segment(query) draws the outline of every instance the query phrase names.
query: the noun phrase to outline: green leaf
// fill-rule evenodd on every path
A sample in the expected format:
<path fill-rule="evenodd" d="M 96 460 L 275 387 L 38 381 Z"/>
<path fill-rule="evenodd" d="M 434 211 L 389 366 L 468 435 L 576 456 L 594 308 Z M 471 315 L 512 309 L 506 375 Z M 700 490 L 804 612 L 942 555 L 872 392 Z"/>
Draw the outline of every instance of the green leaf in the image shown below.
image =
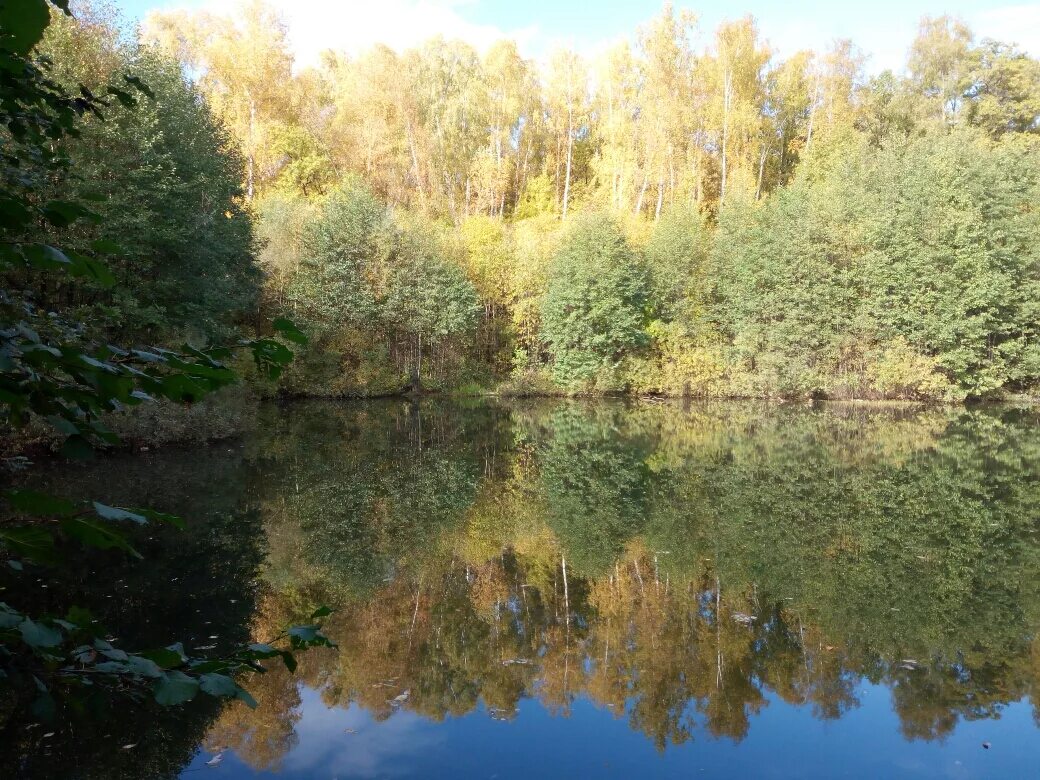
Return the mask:
<path fill-rule="evenodd" d="M 27 526 L 0 529 L 0 540 L 7 548 L 21 557 L 39 563 L 54 563 L 57 559 L 55 551 L 53 535 L 47 530 L 39 527 Z"/>
<path fill-rule="evenodd" d="M 205 395 L 205 390 L 198 384 L 182 374 L 173 374 L 163 378 L 159 383 L 164 396 L 176 402 L 193 402 Z"/>
<path fill-rule="evenodd" d="M 246 703 L 246 704 L 250 709 L 254 709 L 258 706 L 256 701 L 249 692 L 240 687 L 236 689 L 235 697 L 239 699 Z"/>
<path fill-rule="evenodd" d="M 22 245 L 22 253 L 29 265 L 43 270 L 70 269 L 74 262 L 62 251 L 49 245 L 34 243 Z"/>
<path fill-rule="evenodd" d="M 135 508 L 131 511 L 145 518 L 149 521 L 165 523 L 182 530 L 187 526 L 181 517 L 172 514 L 164 513 L 149 509 Z"/>
<path fill-rule="evenodd" d="M 37 516 L 51 516 L 66 517 L 76 513 L 77 507 L 73 502 L 47 494 L 31 490 L 15 489 L 4 492 L 4 496 L 15 510 Z"/>
<path fill-rule="evenodd" d="M 287 339 L 297 344 L 304 345 L 308 343 L 308 337 L 290 320 L 286 318 L 276 318 L 273 322 L 274 329 L 280 333 Z"/>
<path fill-rule="evenodd" d="M 15 54 L 26 55 L 40 41 L 50 20 L 48 4 L 45 0 L 5 0 L 0 6 L 0 31 L 3 37 L 3 45 Z"/>
<path fill-rule="evenodd" d="M 57 227 L 62 228 L 69 226 L 79 219 L 84 218 L 96 222 L 100 219 L 99 215 L 79 204 L 71 201 L 52 200 L 46 203 L 41 210 L 44 216 L 49 222 Z"/>
<path fill-rule="evenodd" d="M 199 681 L 179 671 L 168 671 L 160 678 L 155 687 L 155 700 L 162 706 L 172 706 L 186 702 L 194 698 L 199 689 Z"/>
<path fill-rule="evenodd" d="M 293 653 L 289 651 L 281 651 L 280 654 L 284 665 L 290 673 L 294 673 L 298 667 L 298 663 Z"/>
<path fill-rule="evenodd" d="M 113 647 L 106 642 L 104 645 L 98 648 L 103 655 L 111 660 L 122 661 L 124 662 L 128 660 L 129 656 L 126 652 Z M 96 647 L 99 643 L 94 643 Z"/>
<path fill-rule="evenodd" d="M 132 109 L 136 107 L 137 103 L 137 99 L 132 95 L 124 90 L 109 86 L 107 89 L 107 93 L 115 97 L 125 108 Z"/>
<path fill-rule="evenodd" d="M 288 634 L 293 638 L 302 642 L 314 642 L 320 635 L 320 627 L 317 625 L 304 625 L 300 626 L 294 626 L 288 629 Z"/>
<path fill-rule="evenodd" d="M 73 276 L 91 279 L 100 286 L 107 289 L 113 287 L 116 283 L 116 279 L 104 264 L 92 258 L 77 254 L 72 258 L 76 261 L 69 270 Z"/>
<path fill-rule="evenodd" d="M 155 95 L 149 86 L 137 76 L 129 75 L 124 75 L 124 80 L 129 84 L 153 100 Z"/>
<path fill-rule="evenodd" d="M 40 647 L 48 648 L 60 645 L 62 641 L 62 633 L 57 630 L 25 618 L 18 627 L 24 641 L 30 646 L 35 648 Z"/>
<path fill-rule="evenodd" d="M 48 693 L 44 693 L 37 697 L 31 706 L 31 712 L 33 716 L 43 722 L 50 723 L 56 718 L 56 703 L 52 696 Z"/>
<path fill-rule="evenodd" d="M 134 674 L 144 677 L 153 678 L 160 678 L 164 672 L 154 660 L 140 656 L 131 656 L 128 663 L 129 671 Z"/>
<path fill-rule="evenodd" d="M 7 197 L 0 197 L 0 227 L 9 230 L 18 230 L 29 224 L 32 220 L 32 214 L 21 199 Z"/>
<path fill-rule="evenodd" d="M 153 661 L 160 667 L 164 669 L 170 669 L 181 665 L 187 660 L 183 652 L 183 648 L 179 643 L 165 648 L 146 651 L 140 654 L 144 658 Z"/>
<path fill-rule="evenodd" d="M 91 242 L 91 249 L 100 254 L 123 254 L 125 251 L 122 246 L 114 241 L 107 239 L 100 239 Z"/>
<path fill-rule="evenodd" d="M 222 674 L 211 673 L 201 675 L 199 679 L 199 684 L 202 691 L 212 696 L 219 697 L 230 697 L 236 694 L 238 687 L 232 678 Z"/>
<path fill-rule="evenodd" d="M 13 628 L 22 622 L 23 616 L 9 607 L 6 603 L 0 602 L 0 629 L 6 629 Z"/>
<path fill-rule="evenodd" d="M 282 651 L 279 650 L 268 644 L 257 643 L 255 644 L 250 644 L 248 648 L 253 657 L 259 659 L 266 659 L 275 657 L 280 655 Z"/>
<path fill-rule="evenodd" d="M 111 674 L 126 674 L 129 670 L 128 666 L 125 662 L 115 661 L 105 661 L 94 665 L 94 669 L 100 672 Z"/>
<path fill-rule="evenodd" d="M 143 558 L 126 539 L 123 535 L 109 526 L 96 520 L 85 518 L 70 518 L 61 521 L 62 530 L 70 537 L 85 545 L 99 549 L 121 549 L 137 559 Z"/>
<path fill-rule="evenodd" d="M 93 502 L 94 509 L 98 516 L 105 520 L 116 521 L 131 521 L 140 524 L 144 524 L 148 521 L 144 515 L 121 508 L 108 506 L 97 502 Z"/>
<path fill-rule="evenodd" d="M 66 620 L 74 624 L 79 630 L 87 630 L 103 633 L 103 629 L 90 611 L 86 608 L 74 605 L 70 607 L 66 615 Z"/>
<path fill-rule="evenodd" d="M 78 435 L 74 435 L 66 439 L 62 445 L 61 451 L 64 456 L 71 459 L 80 460 L 87 460 L 93 458 L 94 454 L 94 449 L 84 436 Z"/>

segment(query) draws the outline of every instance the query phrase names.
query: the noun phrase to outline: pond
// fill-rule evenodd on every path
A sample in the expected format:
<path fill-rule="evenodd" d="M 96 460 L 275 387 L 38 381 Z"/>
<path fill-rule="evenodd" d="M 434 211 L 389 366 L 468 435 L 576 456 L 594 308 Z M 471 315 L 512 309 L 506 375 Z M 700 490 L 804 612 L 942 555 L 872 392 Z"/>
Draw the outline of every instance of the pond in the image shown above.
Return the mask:
<path fill-rule="evenodd" d="M 1036 776 L 1040 748 L 1040 412 L 1003 407 L 918 409 L 836 405 L 540 401 L 508 403 L 431 401 L 305 402 L 264 407 L 256 431 L 236 442 L 198 449 L 169 449 L 42 468 L 29 479 L 56 492 L 176 512 L 192 519 L 188 532 L 151 528 L 137 543 L 145 562 L 101 553 L 53 584 L 17 596 L 36 611 L 75 592 L 128 650 L 180 641 L 212 654 L 252 636 L 263 640 L 322 603 L 335 610 L 325 625 L 339 649 L 308 651 L 294 676 L 279 666 L 244 682 L 259 703 L 257 709 L 200 698 L 181 711 L 159 711 L 147 702 L 115 702 L 45 729 L 29 721 L 8 721 L 0 736 L 4 766 L 27 778 L 195 778 L 554 777 L 979 778 Z M 7 592 L 27 586 L 5 572 Z"/>

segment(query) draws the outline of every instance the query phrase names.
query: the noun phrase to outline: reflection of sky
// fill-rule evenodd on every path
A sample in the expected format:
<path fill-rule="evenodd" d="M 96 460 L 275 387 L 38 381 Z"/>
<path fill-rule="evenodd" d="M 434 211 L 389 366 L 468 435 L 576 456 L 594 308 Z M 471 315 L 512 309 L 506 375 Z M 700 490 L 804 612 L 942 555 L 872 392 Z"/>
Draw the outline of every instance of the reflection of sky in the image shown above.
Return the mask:
<path fill-rule="evenodd" d="M 205 766 L 212 754 L 201 753 L 182 775 L 186 779 L 210 776 L 228 780 L 251 777 L 336 780 L 348 778 L 478 778 L 633 777 L 700 778 L 723 777 L 786 778 L 1018 778 L 1035 777 L 1040 763 L 1040 741 L 1028 702 L 1009 705 L 998 720 L 961 721 L 954 732 L 942 742 L 906 741 L 900 734 L 888 689 L 861 683 L 856 692 L 861 704 L 838 720 L 822 721 L 813 716 L 810 707 L 795 707 L 767 694 L 768 705 L 751 718 L 750 732 L 742 742 L 712 738 L 700 729 L 689 742 L 658 752 L 645 736 L 630 729 L 626 718 L 581 698 L 574 703 L 569 717 L 551 715 L 535 700 L 522 700 L 517 718 L 508 722 L 492 720 L 484 710 L 436 723 L 404 709 L 380 724 L 358 706 L 327 708 L 313 689 L 301 688 L 302 716 L 296 727 L 298 743 L 285 759 L 279 773 L 256 773 L 228 752 L 217 767 Z"/>

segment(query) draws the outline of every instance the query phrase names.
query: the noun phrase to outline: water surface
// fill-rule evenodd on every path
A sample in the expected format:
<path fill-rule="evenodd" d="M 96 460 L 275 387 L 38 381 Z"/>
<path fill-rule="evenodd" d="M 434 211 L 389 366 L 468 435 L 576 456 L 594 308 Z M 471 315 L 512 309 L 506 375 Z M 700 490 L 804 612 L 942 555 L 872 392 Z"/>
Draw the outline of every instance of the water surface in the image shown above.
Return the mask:
<path fill-rule="evenodd" d="M 281 667 L 247 682 L 260 707 L 200 700 L 183 712 L 156 712 L 144 701 L 64 723 L 50 739 L 29 722 L 8 722 L 0 746 L 27 777 L 123 778 L 557 777 L 1029 777 L 1040 767 L 1040 524 L 1040 421 L 1035 410 L 596 402 L 476 403 L 299 403 L 265 408 L 257 432 L 238 442 L 197 450 L 176 449 L 47 469 L 32 478 L 68 494 L 178 512 L 193 519 L 189 534 L 155 529 L 140 544 L 146 564 L 102 555 L 32 597 L 40 609 L 69 591 L 98 614 L 127 649 L 179 640 L 212 653 L 253 636 L 264 640 L 320 603 L 335 608 L 326 628 L 340 648 L 307 653 L 294 677 Z"/>

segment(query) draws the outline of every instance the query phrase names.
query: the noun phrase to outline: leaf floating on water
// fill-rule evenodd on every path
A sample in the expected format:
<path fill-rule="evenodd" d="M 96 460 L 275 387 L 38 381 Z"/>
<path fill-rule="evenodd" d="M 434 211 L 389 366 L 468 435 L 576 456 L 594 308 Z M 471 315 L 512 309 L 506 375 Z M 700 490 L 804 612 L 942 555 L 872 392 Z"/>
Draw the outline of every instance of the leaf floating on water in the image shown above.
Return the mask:
<path fill-rule="evenodd" d="M 223 759 L 222 753 L 219 753 L 213 757 L 213 758 L 206 762 L 207 766 L 215 767 L 221 763 Z"/>
<path fill-rule="evenodd" d="M 410 690 L 405 690 L 403 693 L 395 697 L 388 702 L 392 705 L 390 706 L 398 707 L 402 705 L 409 698 Z"/>
<path fill-rule="evenodd" d="M 732 615 L 733 620 L 745 626 L 749 626 L 758 619 L 757 617 L 740 612 L 737 612 Z"/>
<path fill-rule="evenodd" d="M 983 748 L 988 750 L 991 746 L 991 742 L 985 741 L 981 744 Z"/>
<path fill-rule="evenodd" d="M 346 728 L 345 730 L 344 728 L 344 733 L 349 734 L 355 734 L 357 733 L 355 729 L 351 728 Z"/>

